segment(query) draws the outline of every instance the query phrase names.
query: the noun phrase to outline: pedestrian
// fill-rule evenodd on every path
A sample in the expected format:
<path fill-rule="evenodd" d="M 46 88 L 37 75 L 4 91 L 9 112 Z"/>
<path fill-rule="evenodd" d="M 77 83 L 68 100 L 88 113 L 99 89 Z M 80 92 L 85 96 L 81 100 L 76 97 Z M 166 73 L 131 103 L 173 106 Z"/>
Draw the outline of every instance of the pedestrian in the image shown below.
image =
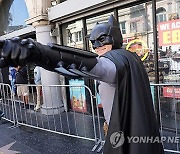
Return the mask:
<path fill-rule="evenodd" d="M 9 69 L 9 79 L 10 81 L 13 94 L 16 95 L 16 87 L 15 83 L 16 77 L 16 72 L 15 68 L 10 66 Z"/>
<path fill-rule="evenodd" d="M 58 72 L 66 76 L 71 76 L 75 78 L 81 77 L 81 76 L 100 80 L 99 91 L 106 121 L 108 126 L 108 130 L 103 151 L 103 154 L 155 154 L 164 154 L 162 143 L 158 142 L 153 142 L 153 139 L 160 139 L 159 129 L 154 111 L 148 76 L 140 59 L 137 55 L 122 48 L 123 40 L 119 27 L 119 25 L 113 16 L 111 15 L 108 22 L 97 24 L 92 30 L 90 36 L 90 40 L 94 49 L 97 54 L 92 53 L 70 47 L 67 47 L 51 44 L 47 46 L 34 41 L 30 39 L 22 40 L 15 38 L 10 41 L 5 41 L 1 43 L 4 44 L 2 54 L 3 59 L 0 62 L 0 66 L 3 67 L 14 62 L 14 56 L 17 60 L 15 62 L 23 65 L 27 63 L 34 63 L 49 70 Z M 130 138 L 135 137 L 151 138 L 152 143 L 149 140 L 145 143 L 134 143 Z M 17 48 L 20 52 L 15 52 Z"/>
<path fill-rule="evenodd" d="M 41 76 L 40 67 L 38 66 L 37 65 L 34 69 L 34 82 L 37 86 L 36 87 L 37 96 L 36 107 L 35 106 L 34 110 L 37 111 L 41 108 Z"/>
<path fill-rule="evenodd" d="M 27 109 L 29 109 L 29 103 L 28 105 L 29 95 L 29 90 L 27 85 L 28 83 L 27 68 L 26 66 L 20 67 L 22 66 L 17 66 L 16 68 L 15 66 L 16 72 L 16 78 L 15 83 L 18 84 L 17 87 L 17 96 L 22 98 L 20 99 L 23 100 L 24 104 L 23 103 L 24 107 L 22 108 Z"/>

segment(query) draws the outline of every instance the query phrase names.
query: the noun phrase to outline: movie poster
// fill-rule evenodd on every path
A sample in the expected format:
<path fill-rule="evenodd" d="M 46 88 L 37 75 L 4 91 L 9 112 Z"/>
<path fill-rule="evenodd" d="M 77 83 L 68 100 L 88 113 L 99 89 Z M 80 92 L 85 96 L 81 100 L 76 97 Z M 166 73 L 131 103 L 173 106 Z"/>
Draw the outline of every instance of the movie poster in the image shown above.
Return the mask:
<path fill-rule="evenodd" d="M 72 79 L 70 80 L 69 81 L 69 85 L 71 85 L 73 86 L 69 88 L 70 90 L 70 96 L 71 106 L 74 111 L 81 112 L 87 112 L 86 96 L 85 93 L 85 87 L 83 87 L 84 83 L 84 81 L 79 79 Z"/>

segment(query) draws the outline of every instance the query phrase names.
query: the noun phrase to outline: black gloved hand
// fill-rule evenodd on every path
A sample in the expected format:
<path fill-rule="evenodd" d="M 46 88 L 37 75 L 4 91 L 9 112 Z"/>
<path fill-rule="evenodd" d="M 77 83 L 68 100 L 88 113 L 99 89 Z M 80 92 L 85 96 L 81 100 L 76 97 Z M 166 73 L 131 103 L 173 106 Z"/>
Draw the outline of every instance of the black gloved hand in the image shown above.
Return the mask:
<path fill-rule="evenodd" d="M 27 64 L 28 63 L 35 63 L 39 61 L 41 57 L 41 53 L 39 49 L 36 46 L 34 42 L 34 40 L 30 39 L 31 38 L 21 40 L 17 37 L 14 38 L 2 41 L 0 41 L 0 48 L 2 49 L 1 54 L 0 65 L 1 69 L 3 67 L 9 66 L 7 65 L 14 66 L 19 66 L 17 65 L 23 66 Z"/>
<path fill-rule="evenodd" d="M 54 45 L 59 47 L 55 47 L 51 45 L 44 45 L 40 43 L 36 42 L 30 38 L 21 40 L 22 39 L 16 38 L 12 38 L 14 39 L 5 40 L 4 42 L 0 40 L 0 49 L 2 49 L 1 53 L 0 66 L 0 67 L 13 66 L 23 66 L 29 63 L 34 63 L 38 65 L 39 66 L 51 71 L 57 71 L 56 67 L 57 69 L 58 67 L 58 72 L 60 72 L 64 75 L 70 75 L 67 71 L 73 72 L 79 76 L 93 76 L 87 72 L 92 69 L 95 65 L 97 63 L 96 54 L 91 54 L 82 50 L 70 47 Z M 79 71 L 83 71 L 87 73 L 86 74 L 81 72 Z M 62 66 L 58 66 L 59 63 Z M 67 69 L 66 71 L 64 70 Z"/>

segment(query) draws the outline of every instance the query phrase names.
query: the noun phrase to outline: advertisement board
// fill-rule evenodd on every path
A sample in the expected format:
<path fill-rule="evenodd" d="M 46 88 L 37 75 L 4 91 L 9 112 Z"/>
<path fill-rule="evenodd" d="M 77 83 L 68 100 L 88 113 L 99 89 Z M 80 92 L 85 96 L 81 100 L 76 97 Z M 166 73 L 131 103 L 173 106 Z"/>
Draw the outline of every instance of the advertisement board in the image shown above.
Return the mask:
<path fill-rule="evenodd" d="M 173 98 L 180 98 L 180 88 L 178 88 L 167 86 L 169 87 L 163 87 L 163 95 L 164 97 Z"/>
<path fill-rule="evenodd" d="M 158 29 L 159 41 L 159 45 L 161 46 L 176 45 L 180 44 L 180 19 L 176 19 L 178 20 L 173 20 L 164 22 L 160 22 L 158 25 Z"/>

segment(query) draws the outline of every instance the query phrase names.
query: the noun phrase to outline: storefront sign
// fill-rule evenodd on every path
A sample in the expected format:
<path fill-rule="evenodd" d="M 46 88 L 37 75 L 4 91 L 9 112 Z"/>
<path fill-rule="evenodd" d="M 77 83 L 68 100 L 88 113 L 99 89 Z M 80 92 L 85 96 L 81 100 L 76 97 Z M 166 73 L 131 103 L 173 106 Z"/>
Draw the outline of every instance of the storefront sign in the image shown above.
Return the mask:
<path fill-rule="evenodd" d="M 132 52 L 136 52 L 137 54 L 141 59 L 143 62 L 147 57 L 149 52 L 149 48 L 148 48 L 146 43 L 143 41 L 139 39 L 136 39 L 131 41 L 127 44 L 126 49 L 127 50 L 128 50 Z"/>
<path fill-rule="evenodd" d="M 180 98 L 180 88 L 168 87 L 163 87 L 163 95 L 164 97 L 175 98 Z"/>
<path fill-rule="evenodd" d="M 176 19 L 178 20 L 173 20 L 165 22 L 160 22 L 158 25 L 159 43 L 159 45 L 162 46 L 175 45 L 180 44 L 180 19 Z"/>

